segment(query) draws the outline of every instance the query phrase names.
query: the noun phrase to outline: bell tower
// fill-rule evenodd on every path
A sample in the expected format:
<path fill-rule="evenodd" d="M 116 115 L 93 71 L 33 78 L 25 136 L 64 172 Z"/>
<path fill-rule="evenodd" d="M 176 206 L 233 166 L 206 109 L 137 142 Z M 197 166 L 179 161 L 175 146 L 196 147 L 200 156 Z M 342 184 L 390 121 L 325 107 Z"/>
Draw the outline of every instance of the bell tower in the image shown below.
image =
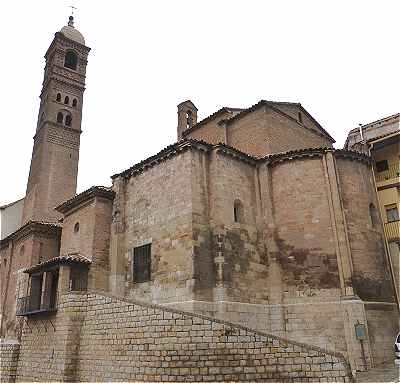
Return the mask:
<path fill-rule="evenodd" d="M 42 90 L 40 96 L 40 105 L 32 155 L 23 213 L 23 224 L 30 220 L 50 222 L 57 222 L 60 216 L 54 209 L 59 204 L 75 195 L 76 191 L 80 141 L 83 98 L 85 83 L 87 59 L 90 49 L 85 45 L 85 41 L 82 35 L 74 26 L 74 19 L 71 15 L 67 25 L 57 32 L 45 55 L 46 62 Z"/>

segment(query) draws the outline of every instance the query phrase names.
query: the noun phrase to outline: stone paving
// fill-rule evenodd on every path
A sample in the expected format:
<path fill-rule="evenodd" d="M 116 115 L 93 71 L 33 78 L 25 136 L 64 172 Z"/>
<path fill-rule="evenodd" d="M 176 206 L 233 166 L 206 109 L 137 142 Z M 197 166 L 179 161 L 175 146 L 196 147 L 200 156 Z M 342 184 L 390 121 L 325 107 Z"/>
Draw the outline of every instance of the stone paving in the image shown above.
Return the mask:
<path fill-rule="evenodd" d="M 356 381 L 358 383 L 400 383 L 400 364 L 396 364 L 392 362 L 377 367 L 366 372 L 361 373 L 357 374 Z"/>

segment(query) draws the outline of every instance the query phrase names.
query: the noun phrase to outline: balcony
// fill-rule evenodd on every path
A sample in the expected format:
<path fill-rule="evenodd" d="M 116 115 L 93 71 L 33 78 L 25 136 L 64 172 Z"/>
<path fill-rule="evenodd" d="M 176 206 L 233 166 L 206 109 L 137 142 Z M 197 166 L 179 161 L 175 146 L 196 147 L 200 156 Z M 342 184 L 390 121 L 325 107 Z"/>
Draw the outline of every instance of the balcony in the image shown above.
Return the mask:
<path fill-rule="evenodd" d="M 36 314 L 40 314 L 51 313 L 57 311 L 57 303 L 55 299 L 51 299 L 50 302 L 45 303 L 41 301 L 40 296 L 30 296 L 22 297 L 17 299 L 16 316 L 28 316 Z"/>
<path fill-rule="evenodd" d="M 377 182 L 381 182 L 393 179 L 399 178 L 400 176 L 400 162 L 398 162 L 390 165 L 387 170 L 385 170 L 381 172 L 377 172 L 376 175 L 376 180 Z"/>
<path fill-rule="evenodd" d="M 392 241 L 399 240 L 400 238 L 400 221 L 392 221 L 394 222 L 389 222 L 384 225 L 385 233 L 386 237 L 389 242 Z"/>

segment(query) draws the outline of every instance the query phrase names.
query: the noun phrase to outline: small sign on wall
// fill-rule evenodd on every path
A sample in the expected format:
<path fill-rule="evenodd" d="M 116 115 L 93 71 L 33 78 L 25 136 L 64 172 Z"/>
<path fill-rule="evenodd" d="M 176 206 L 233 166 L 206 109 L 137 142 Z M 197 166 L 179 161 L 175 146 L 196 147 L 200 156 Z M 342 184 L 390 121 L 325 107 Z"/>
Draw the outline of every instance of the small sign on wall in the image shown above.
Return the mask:
<path fill-rule="evenodd" d="M 366 340 L 367 338 L 366 332 L 366 328 L 364 324 L 357 323 L 356 325 L 355 323 L 355 332 L 357 340 Z"/>

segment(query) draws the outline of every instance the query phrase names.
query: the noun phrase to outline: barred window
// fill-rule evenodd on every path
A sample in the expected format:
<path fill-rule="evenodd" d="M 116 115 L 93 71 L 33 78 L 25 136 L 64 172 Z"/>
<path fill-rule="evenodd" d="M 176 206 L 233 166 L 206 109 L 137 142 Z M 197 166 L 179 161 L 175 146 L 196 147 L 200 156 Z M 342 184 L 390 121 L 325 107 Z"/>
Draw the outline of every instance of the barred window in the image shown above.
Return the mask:
<path fill-rule="evenodd" d="M 145 282 L 150 280 L 151 268 L 151 244 L 147 244 L 139 247 L 134 248 L 133 265 L 133 280 L 138 283 Z"/>

